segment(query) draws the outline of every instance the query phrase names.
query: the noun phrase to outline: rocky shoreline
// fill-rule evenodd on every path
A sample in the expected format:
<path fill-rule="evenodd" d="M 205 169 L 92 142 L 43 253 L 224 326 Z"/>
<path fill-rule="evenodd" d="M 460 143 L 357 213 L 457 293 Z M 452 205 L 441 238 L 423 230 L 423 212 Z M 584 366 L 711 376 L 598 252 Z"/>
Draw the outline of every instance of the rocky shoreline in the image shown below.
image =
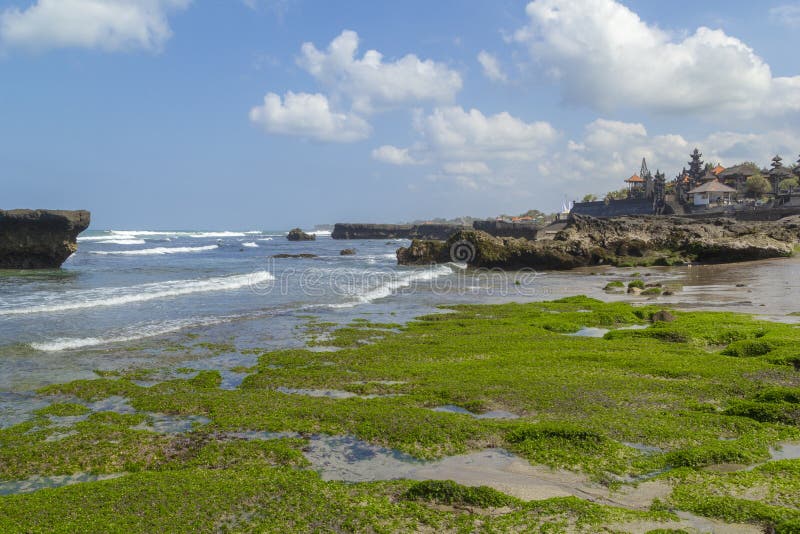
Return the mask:
<path fill-rule="evenodd" d="M 83 210 L 73 211 L 51 210 L 21 210 L 0 211 L 0 269 L 36 269 L 59 268 L 67 258 L 77 250 L 77 236 L 90 225 L 90 212 Z"/>
<path fill-rule="evenodd" d="M 635 216 L 604 219 L 573 215 L 564 227 L 549 239 L 500 238 L 481 231 L 471 229 L 455 232 L 446 240 L 413 240 L 411 245 L 397 250 L 398 263 L 402 265 L 416 265 L 457 261 L 477 267 L 530 268 L 559 270 L 598 265 L 628 266 L 673 265 L 695 262 L 712 263 L 725 263 L 791 256 L 800 241 L 800 216 L 794 216 L 775 221 L 738 221 L 726 218 L 702 220 L 674 217 Z"/>

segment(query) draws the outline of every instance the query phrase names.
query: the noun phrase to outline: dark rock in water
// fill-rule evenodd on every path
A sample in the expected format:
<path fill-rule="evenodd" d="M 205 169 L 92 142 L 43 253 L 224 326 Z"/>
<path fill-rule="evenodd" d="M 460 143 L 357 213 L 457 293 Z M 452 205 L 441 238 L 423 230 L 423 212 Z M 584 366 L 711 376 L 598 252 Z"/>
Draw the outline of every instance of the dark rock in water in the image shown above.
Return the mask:
<path fill-rule="evenodd" d="M 305 233 L 301 228 L 295 228 L 290 230 L 286 238 L 290 241 L 310 241 L 316 239 L 316 235 L 312 234 Z"/>
<path fill-rule="evenodd" d="M 398 249 L 396 253 L 399 265 L 427 265 L 433 263 L 442 263 L 450 261 L 449 248 L 444 241 L 428 240 L 413 240 L 409 247 L 402 247 Z"/>
<path fill-rule="evenodd" d="M 276 254 L 271 256 L 271 258 L 285 259 L 288 258 L 300 259 L 301 258 L 305 259 L 318 257 L 317 255 L 308 253 L 292 254 L 285 253 Z"/>
<path fill-rule="evenodd" d="M 574 215 L 567 224 L 550 239 L 530 240 L 518 238 L 498 238 L 477 230 L 459 230 L 443 244 L 437 245 L 415 240 L 410 247 L 398 249 L 398 262 L 412 264 L 448 261 L 464 262 L 479 267 L 562 269 L 598 265 L 630 266 L 635 265 L 671 265 L 689 262 L 732 262 L 791 256 L 800 239 L 800 217 L 791 217 L 771 222 L 765 221 L 744 223 L 729 219 L 701 221 L 676 217 L 622 217 L 614 219 L 601 219 Z"/>
<path fill-rule="evenodd" d="M 656 312 L 650 318 L 651 322 L 673 322 L 676 318 L 669 312 L 665 310 L 660 311 Z"/>
<path fill-rule="evenodd" d="M 356 249 L 352 248 L 348 248 L 340 251 L 340 255 L 342 256 L 349 255 L 355 255 L 356 253 Z"/>
<path fill-rule="evenodd" d="M 86 211 L 34 210 L 0 210 L 0 269 L 39 269 L 60 267 L 67 258 L 77 250 L 77 236 L 90 225 L 90 213 Z"/>

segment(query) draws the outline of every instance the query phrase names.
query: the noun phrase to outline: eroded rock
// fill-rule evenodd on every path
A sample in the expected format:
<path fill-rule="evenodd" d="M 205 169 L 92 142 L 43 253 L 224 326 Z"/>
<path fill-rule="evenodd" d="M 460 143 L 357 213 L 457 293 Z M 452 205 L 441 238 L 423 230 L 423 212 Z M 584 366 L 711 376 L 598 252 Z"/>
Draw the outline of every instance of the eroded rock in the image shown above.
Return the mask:
<path fill-rule="evenodd" d="M 0 210 L 0 269 L 39 269 L 60 267 L 67 258 L 77 250 L 77 236 L 90 225 L 90 215 L 89 211 L 33 210 Z"/>

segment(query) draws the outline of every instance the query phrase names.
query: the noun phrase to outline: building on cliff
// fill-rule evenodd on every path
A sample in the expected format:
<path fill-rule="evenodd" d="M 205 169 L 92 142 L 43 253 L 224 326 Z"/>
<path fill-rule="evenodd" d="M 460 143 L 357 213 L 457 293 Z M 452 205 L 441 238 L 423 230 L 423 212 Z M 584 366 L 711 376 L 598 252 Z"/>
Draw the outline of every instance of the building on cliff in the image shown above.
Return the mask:
<path fill-rule="evenodd" d="M 624 180 L 626 185 L 625 198 L 614 198 L 610 196 L 603 200 L 584 202 L 575 202 L 569 214 L 586 215 L 597 217 L 615 217 L 629 215 L 671 214 L 675 211 L 667 199 L 666 182 L 659 170 L 654 177 L 648 168 L 646 158 L 643 158 L 639 172 Z"/>

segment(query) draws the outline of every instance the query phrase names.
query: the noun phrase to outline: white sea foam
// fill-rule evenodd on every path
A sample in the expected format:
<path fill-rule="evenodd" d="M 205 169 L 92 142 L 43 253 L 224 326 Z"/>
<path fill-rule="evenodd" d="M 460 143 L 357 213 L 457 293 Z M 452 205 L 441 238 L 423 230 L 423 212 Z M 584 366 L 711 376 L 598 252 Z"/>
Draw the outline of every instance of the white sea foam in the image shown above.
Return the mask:
<path fill-rule="evenodd" d="M 138 325 L 115 333 L 105 337 L 61 338 L 29 344 L 35 350 L 47 352 L 56 352 L 126 342 L 173 333 L 188 328 L 194 328 L 227 322 L 239 316 L 227 316 L 225 317 L 215 317 L 168 321 L 162 323 Z"/>
<path fill-rule="evenodd" d="M 101 241 L 110 239 L 114 237 L 113 235 L 104 235 L 102 236 L 78 236 L 77 239 L 78 242 L 87 241 L 85 242 L 94 241 Z"/>
<path fill-rule="evenodd" d="M 318 236 L 329 236 L 333 233 L 332 232 L 327 230 L 315 230 L 307 233 Z"/>
<path fill-rule="evenodd" d="M 267 237 L 263 238 L 259 238 L 258 241 L 271 241 L 274 239 L 271 237 Z"/>
<path fill-rule="evenodd" d="M 351 296 L 355 299 L 348 302 L 339 303 L 330 305 L 331 308 L 347 308 L 356 306 L 360 304 L 370 303 L 376 300 L 388 297 L 403 289 L 419 282 L 428 282 L 440 277 L 453 274 L 453 270 L 446 265 L 439 265 L 434 267 L 425 269 L 408 272 L 392 272 L 382 273 L 387 275 L 388 281 L 377 286 L 354 291 Z"/>
<path fill-rule="evenodd" d="M 104 244 L 127 245 L 141 245 L 147 242 L 143 239 L 104 239 L 106 240 L 101 240 L 95 241 L 99 244 Z"/>
<path fill-rule="evenodd" d="M 236 290 L 274 280 L 274 276 L 265 270 L 252 273 L 203 279 L 169 281 L 116 288 L 100 288 L 91 290 L 66 292 L 30 306 L 28 302 L 19 303 L 0 309 L 0 316 L 42 313 L 50 313 L 129 304 L 198 293 Z"/>
<path fill-rule="evenodd" d="M 243 237 L 252 232 L 215 231 L 210 231 L 206 232 L 200 231 L 158 231 L 136 230 L 111 230 L 110 232 L 113 236 L 125 238 L 150 237 L 181 237 L 204 238 Z"/>
<path fill-rule="evenodd" d="M 246 242 L 241 244 L 244 247 L 252 248 L 256 248 L 259 246 L 254 242 Z"/>
<path fill-rule="evenodd" d="M 155 255 L 176 254 L 200 252 L 213 250 L 218 248 L 218 245 L 206 245 L 208 246 L 190 247 L 160 247 L 144 249 L 111 251 L 91 251 L 92 254 L 107 255 Z"/>

